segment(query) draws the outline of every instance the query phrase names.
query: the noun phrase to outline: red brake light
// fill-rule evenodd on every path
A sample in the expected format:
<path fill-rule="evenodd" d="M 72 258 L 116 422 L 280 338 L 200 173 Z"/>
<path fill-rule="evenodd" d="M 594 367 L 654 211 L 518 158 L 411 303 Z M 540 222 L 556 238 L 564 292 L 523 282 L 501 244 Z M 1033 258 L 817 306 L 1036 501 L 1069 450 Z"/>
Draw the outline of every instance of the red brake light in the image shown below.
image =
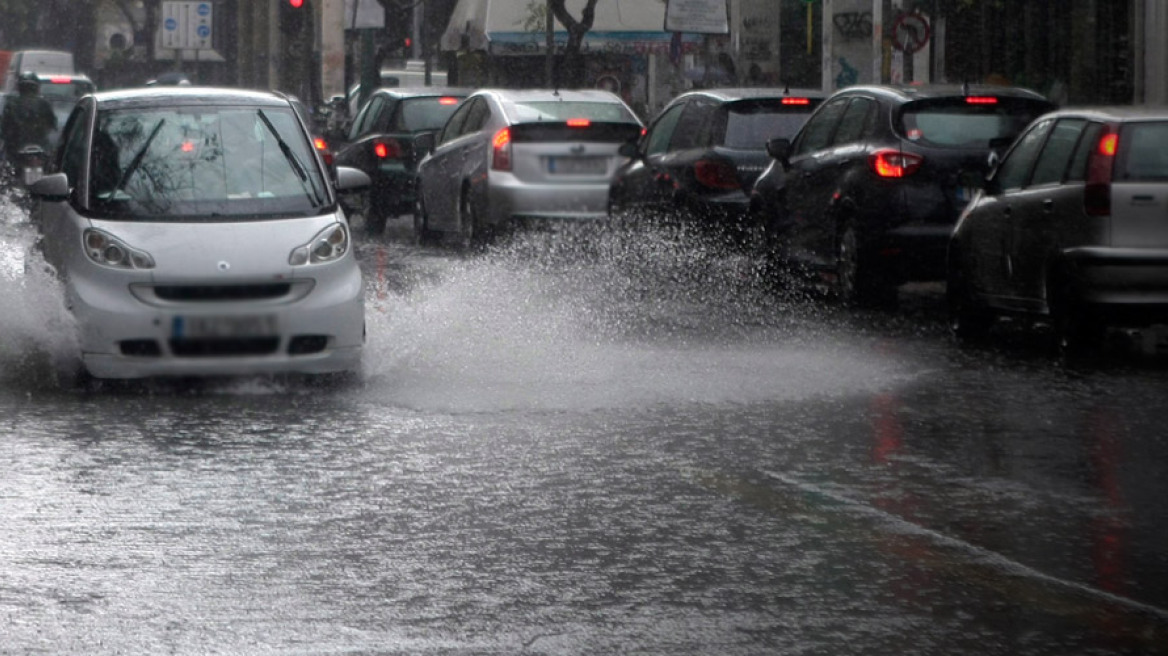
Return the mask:
<path fill-rule="evenodd" d="M 1089 158 L 1084 193 L 1084 210 L 1088 216 L 1106 216 L 1110 215 L 1112 173 L 1118 144 L 1118 134 L 1113 126 L 1105 127 L 1094 150 Z"/>
<path fill-rule="evenodd" d="M 781 102 L 782 105 L 790 105 L 805 106 L 810 105 L 810 99 L 806 98 L 798 97 L 788 97 L 782 99 Z"/>
<path fill-rule="evenodd" d="M 180 149 L 185 153 L 190 153 L 194 152 L 195 148 L 195 143 L 189 140 L 184 140 L 181 144 Z"/>
<path fill-rule="evenodd" d="M 511 133 L 509 128 L 503 128 L 495 134 L 493 141 L 493 146 L 492 169 L 496 170 L 507 171 L 511 171 Z"/>
<path fill-rule="evenodd" d="M 318 137 L 313 140 L 314 147 L 318 150 L 323 151 L 328 150 L 327 142 L 322 138 Z"/>
<path fill-rule="evenodd" d="M 870 155 L 870 166 L 877 175 L 884 178 L 902 178 L 914 174 L 921 166 L 924 160 L 921 156 L 896 150 L 882 150 Z"/>
<path fill-rule="evenodd" d="M 729 190 L 742 188 L 736 170 L 730 163 L 723 160 L 709 160 L 703 159 L 694 163 L 694 172 L 697 182 L 708 188 Z"/>
<path fill-rule="evenodd" d="M 439 104 L 448 106 L 451 105 L 455 105 L 460 101 L 454 97 L 443 97 L 439 99 Z"/>
<path fill-rule="evenodd" d="M 567 125 L 570 127 L 589 127 L 591 123 L 590 119 L 582 118 L 573 118 L 567 120 Z"/>
<path fill-rule="evenodd" d="M 51 77 L 49 81 L 53 84 L 70 84 L 72 81 L 69 77 Z"/>
<path fill-rule="evenodd" d="M 398 141 L 392 139 L 388 139 L 383 141 L 376 141 L 373 146 L 374 154 L 380 159 L 400 159 L 402 156 L 402 148 Z"/>
<path fill-rule="evenodd" d="M 994 105 L 998 103 L 998 98 L 990 96 L 969 96 L 965 98 L 967 104 L 982 105 Z"/>

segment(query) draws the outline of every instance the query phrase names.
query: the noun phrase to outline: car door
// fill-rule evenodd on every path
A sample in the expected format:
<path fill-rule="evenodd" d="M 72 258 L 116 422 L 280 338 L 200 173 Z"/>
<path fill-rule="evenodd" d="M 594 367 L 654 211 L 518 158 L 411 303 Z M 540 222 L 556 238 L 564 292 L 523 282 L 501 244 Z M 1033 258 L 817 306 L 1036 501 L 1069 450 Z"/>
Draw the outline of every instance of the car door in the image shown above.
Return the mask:
<path fill-rule="evenodd" d="M 76 106 L 63 127 L 61 145 L 56 154 L 55 170 L 67 176 L 69 187 L 72 191 L 68 200 L 47 200 L 37 203 L 34 216 L 42 237 L 39 241 L 39 245 L 46 260 L 64 274 L 64 260 L 68 246 L 79 242 L 75 224 L 71 217 L 75 212 L 69 205 L 79 206 L 83 204 L 88 192 L 87 170 L 92 177 L 94 168 L 98 163 L 95 158 L 90 158 L 89 129 L 94 110 L 92 100 L 84 99 Z"/>
<path fill-rule="evenodd" d="M 434 151 L 425 161 L 422 177 L 424 186 L 424 200 L 430 227 L 434 229 L 450 231 L 458 228 L 458 213 L 463 191 L 463 183 L 473 179 L 473 171 L 485 178 L 486 156 L 486 145 L 481 133 L 490 115 L 488 103 L 484 97 L 478 96 L 471 99 L 456 111 L 446 126 Z"/>
<path fill-rule="evenodd" d="M 1065 118 L 1055 122 L 1038 156 L 1028 185 L 1013 195 L 1014 214 L 1011 221 L 1006 255 L 1007 269 L 1010 275 L 1010 294 L 1024 310 L 1039 311 L 1045 302 L 1046 281 L 1049 268 L 1068 241 L 1080 241 L 1073 235 L 1079 231 L 1083 209 L 1082 197 L 1088 149 L 1082 146 L 1087 120 L 1079 118 Z"/>
<path fill-rule="evenodd" d="M 677 129 L 687 102 L 682 100 L 664 110 L 654 121 L 638 145 L 639 156 L 632 158 L 615 177 L 612 189 L 612 199 L 615 206 L 629 210 L 667 203 L 672 196 L 673 184 L 659 164 L 666 153 Z"/>
<path fill-rule="evenodd" d="M 828 238 L 834 235 L 834 221 L 829 218 L 831 194 L 836 185 L 838 161 L 833 158 L 831 148 L 836 130 L 852 99 L 847 95 L 827 102 L 811 117 L 795 139 L 784 180 L 785 213 L 777 227 L 788 257 L 804 264 L 817 267 L 834 264 L 825 250 Z"/>
<path fill-rule="evenodd" d="M 966 263 L 969 267 L 966 277 L 973 290 L 985 295 L 992 303 L 1001 307 L 1013 307 L 1018 305 L 1013 288 L 1013 270 L 1010 258 L 1010 240 L 1014 239 L 1014 222 L 1020 220 L 1028 197 L 1024 192 L 1039 154 L 1054 121 L 1046 118 L 1022 134 L 993 173 L 989 185 L 967 219 L 968 227 L 965 234 Z"/>

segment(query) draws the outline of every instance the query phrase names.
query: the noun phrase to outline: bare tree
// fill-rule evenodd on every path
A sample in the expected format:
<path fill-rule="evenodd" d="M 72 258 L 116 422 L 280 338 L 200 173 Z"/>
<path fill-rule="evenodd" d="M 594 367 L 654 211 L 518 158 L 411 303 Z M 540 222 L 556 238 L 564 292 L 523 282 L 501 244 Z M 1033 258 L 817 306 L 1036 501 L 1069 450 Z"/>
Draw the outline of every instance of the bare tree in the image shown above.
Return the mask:
<path fill-rule="evenodd" d="M 578 87 L 584 84 L 585 71 L 582 47 L 584 37 L 592 28 L 595 17 L 595 7 L 598 0 L 587 0 L 579 20 L 572 16 L 565 6 L 566 0 L 548 0 L 548 5 L 557 21 L 565 27 L 568 36 L 564 51 L 562 69 L 564 74 L 560 77 L 565 86 Z"/>

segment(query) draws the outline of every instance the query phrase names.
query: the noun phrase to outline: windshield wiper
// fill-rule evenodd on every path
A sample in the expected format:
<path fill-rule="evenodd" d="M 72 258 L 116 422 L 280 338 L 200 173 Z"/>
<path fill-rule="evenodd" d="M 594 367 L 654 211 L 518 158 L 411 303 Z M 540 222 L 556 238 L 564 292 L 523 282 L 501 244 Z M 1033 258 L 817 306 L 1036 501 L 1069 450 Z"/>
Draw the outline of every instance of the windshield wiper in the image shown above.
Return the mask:
<path fill-rule="evenodd" d="M 152 142 L 158 134 L 166 119 L 162 118 L 154 127 L 143 145 L 135 155 L 119 179 L 117 183 L 109 195 L 110 200 L 115 199 L 117 195 L 122 189 L 124 185 L 139 168 Z"/>
<path fill-rule="evenodd" d="M 263 110 L 257 110 L 258 116 L 275 139 L 285 158 L 296 174 L 307 197 L 314 207 L 318 207 L 324 203 L 316 184 L 310 182 L 308 172 L 290 147 L 282 138 Z"/>

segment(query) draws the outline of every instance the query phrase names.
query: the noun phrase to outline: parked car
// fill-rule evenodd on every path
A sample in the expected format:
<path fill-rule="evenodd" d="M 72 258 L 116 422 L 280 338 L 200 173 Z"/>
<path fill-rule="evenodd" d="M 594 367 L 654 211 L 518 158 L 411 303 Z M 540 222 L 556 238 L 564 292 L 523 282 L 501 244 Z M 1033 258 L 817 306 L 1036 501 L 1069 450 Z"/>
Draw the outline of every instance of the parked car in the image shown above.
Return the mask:
<path fill-rule="evenodd" d="M 0 81 L 0 111 L 2 111 L 7 98 L 11 95 L 17 94 L 19 77 L 22 73 L 31 72 L 43 79 L 50 76 L 72 76 L 76 73 L 72 53 L 66 51 L 46 50 L 19 50 L 17 51 L 6 51 L 6 69 Z"/>
<path fill-rule="evenodd" d="M 963 339 L 984 337 L 997 316 L 1021 315 L 1052 322 L 1066 347 L 1095 347 L 1108 324 L 1139 325 L 1168 321 L 1168 109 L 1100 108 L 1064 110 L 1041 117 L 1021 136 L 989 178 L 986 187 L 962 215 L 949 245 L 947 290 L 954 334 Z"/>
<path fill-rule="evenodd" d="M 337 164 L 359 168 L 371 177 L 372 183 L 363 207 L 366 229 L 371 234 L 383 233 L 388 218 L 413 212 L 416 202 L 417 164 L 433 144 L 433 135 L 441 129 L 463 100 L 472 92 L 468 89 L 447 89 L 435 87 L 415 87 L 411 88 L 382 88 L 374 93 L 353 122 L 345 142 L 333 144 Z M 424 149 L 418 146 L 419 138 L 426 134 Z"/>
<path fill-rule="evenodd" d="M 337 192 L 369 184 L 366 174 L 341 167 L 332 186 L 288 98 L 274 93 L 211 88 L 173 87 L 101 92 L 81 99 L 65 125 L 55 171 L 33 184 L 30 191 L 39 201 L 33 220 L 41 232 L 40 249 L 64 281 L 65 301 L 77 321 L 82 365 L 96 378 L 118 378 L 294 372 L 314 374 L 351 370 L 359 365 L 364 339 L 364 292 L 347 221 L 337 202 Z"/>
<path fill-rule="evenodd" d="M 599 90 L 480 90 L 468 97 L 445 124 L 433 152 L 418 165 L 419 205 L 415 212 L 415 232 L 423 243 L 441 234 L 457 234 L 464 244 L 474 243 L 497 228 L 511 224 L 514 220 L 547 219 L 562 222 L 606 217 L 609 181 L 625 157 L 618 153 L 621 144 L 634 139 L 644 128 L 635 114 L 615 93 Z"/>
<path fill-rule="evenodd" d="M 95 86 L 88 76 L 81 74 L 53 74 L 51 75 L 38 75 L 40 82 L 40 94 L 50 103 L 57 118 L 58 129 L 50 137 L 50 143 L 57 145 L 61 129 L 80 98 L 95 91 Z"/>
<path fill-rule="evenodd" d="M 985 179 L 991 154 L 1005 148 L 1036 117 L 1055 108 L 1054 104 L 1033 91 L 1005 86 L 853 86 L 836 92 L 822 104 L 792 140 L 781 138 L 767 143 L 774 162 L 754 184 L 751 209 L 780 265 L 798 273 L 829 280 L 842 301 L 849 304 L 891 305 L 896 302 L 898 285 L 908 281 L 944 280 L 947 243 L 957 218 Z"/>
<path fill-rule="evenodd" d="M 817 90 L 795 90 L 776 88 L 701 89 L 682 94 L 664 107 L 638 142 L 626 145 L 621 152 L 631 159 L 617 170 L 610 188 L 609 210 L 612 215 L 630 214 L 635 217 L 654 215 L 696 219 L 706 225 L 739 230 L 746 227 L 749 192 L 754 182 L 770 162 L 764 146 L 772 138 L 793 137 L 806 119 L 826 96 Z"/>

